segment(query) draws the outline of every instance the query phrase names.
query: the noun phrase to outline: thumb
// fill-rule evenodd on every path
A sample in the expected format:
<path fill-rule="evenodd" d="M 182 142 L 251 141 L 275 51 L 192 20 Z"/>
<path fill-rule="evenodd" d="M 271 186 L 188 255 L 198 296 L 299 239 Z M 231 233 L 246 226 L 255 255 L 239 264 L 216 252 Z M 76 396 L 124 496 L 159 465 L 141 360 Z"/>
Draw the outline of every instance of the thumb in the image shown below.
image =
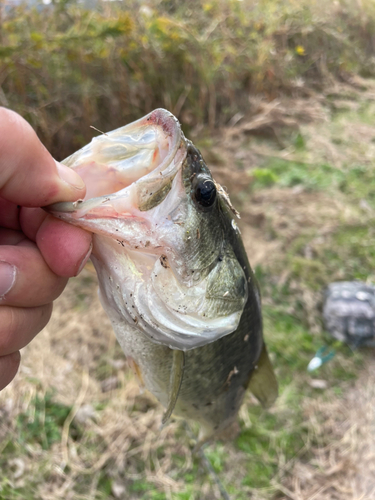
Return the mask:
<path fill-rule="evenodd" d="M 7 200 L 26 207 L 41 207 L 59 201 L 73 201 L 84 197 L 86 188 L 82 178 L 71 169 L 55 161 L 40 141 L 32 128 L 23 118 L 13 111 L 0 107 L 0 195 Z"/>

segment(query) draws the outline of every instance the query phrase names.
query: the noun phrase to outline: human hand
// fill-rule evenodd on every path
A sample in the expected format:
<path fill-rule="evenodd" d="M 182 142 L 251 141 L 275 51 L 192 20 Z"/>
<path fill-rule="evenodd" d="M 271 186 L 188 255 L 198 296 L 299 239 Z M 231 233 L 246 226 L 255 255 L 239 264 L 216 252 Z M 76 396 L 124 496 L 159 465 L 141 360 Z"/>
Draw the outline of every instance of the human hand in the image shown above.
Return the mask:
<path fill-rule="evenodd" d="M 39 208 L 58 201 L 74 201 L 84 197 L 86 188 L 83 181 L 74 171 L 56 162 L 41 143 L 30 125 L 16 113 L 0 107 L 0 391 L 15 377 L 20 361 L 19 350 L 29 343 L 39 331 L 43 329 L 49 320 L 52 312 L 52 301 L 60 295 L 70 277 L 78 274 L 88 259 L 91 251 L 91 234 L 54 218 Z"/>

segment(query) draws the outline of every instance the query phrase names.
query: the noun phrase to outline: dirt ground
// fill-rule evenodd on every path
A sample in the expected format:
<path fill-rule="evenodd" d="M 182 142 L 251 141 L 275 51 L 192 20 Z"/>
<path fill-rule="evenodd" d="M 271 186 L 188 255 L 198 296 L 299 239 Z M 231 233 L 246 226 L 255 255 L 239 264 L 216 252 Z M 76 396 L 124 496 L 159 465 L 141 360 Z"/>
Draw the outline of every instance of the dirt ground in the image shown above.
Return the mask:
<path fill-rule="evenodd" d="M 167 498 L 220 499 L 217 486 L 204 482 L 199 496 L 183 497 L 174 496 L 184 485 L 183 472 L 189 470 L 193 460 L 189 439 L 175 439 L 182 433 L 178 420 L 160 430 L 162 410 L 152 396 L 141 393 L 117 344 L 108 319 L 100 306 L 96 291 L 98 282 L 90 264 L 78 279 L 71 280 L 65 292 L 56 302 L 51 322 L 31 344 L 23 350 L 20 372 L 14 382 L 0 394 L 0 450 L 4 449 L 8 438 L 19 439 L 19 429 L 15 424 L 16 416 L 25 411 L 37 393 L 47 394 L 54 387 L 56 400 L 71 409 L 63 425 L 61 439 L 48 450 L 30 446 L 24 456 L 12 459 L 12 488 L 25 487 L 33 475 L 35 494 L 29 498 L 52 499 L 95 499 L 103 468 L 111 464 L 114 478 L 108 498 L 134 498 L 126 490 L 126 481 L 145 479 L 163 490 Z M 350 152 L 332 146 L 325 131 L 328 126 L 327 112 L 320 99 L 314 96 L 309 100 L 293 104 L 293 113 L 288 113 L 288 101 L 266 106 L 255 122 L 250 120 L 225 132 L 221 139 L 221 146 L 212 145 L 206 150 L 211 159 L 215 176 L 240 203 L 241 216 L 240 227 L 252 265 L 266 265 L 283 253 L 286 240 L 296 239 L 302 226 L 314 228 L 319 220 L 320 235 L 328 233 L 343 217 L 349 220 L 355 216 L 342 199 L 331 197 L 329 192 L 308 192 L 295 187 L 265 189 L 247 198 L 240 197 L 251 181 L 251 167 L 270 154 L 293 158 L 293 150 L 261 144 L 249 150 L 242 147 L 244 137 L 252 131 L 260 129 L 275 141 L 283 142 L 282 127 L 298 128 L 315 139 L 311 146 L 333 162 L 340 162 L 340 155 L 347 156 Z M 375 500 L 375 351 L 367 355 L 355 383 L 348 383 L 343 394 L 327 400 L 323 393 L 307 400 L 303 408 L 306 424 L 314 435 L 309 459 L 296 457 L 272 480 L 273 498 L 291 500 Z M 85 427 L 85 434 L 79 439 L 72 439 L 72 431 L 75 420 Z M 273 228 L 282 232 L 283 238 L 270 238 L 266 220 L 272 220 Z M 270 493 L 260 489 L 251 493 L 253 499 L 270 498 Z M 233 445 L 228 442 L 228 455 L 233 457 L 233 463 L 240 459 Z M 374 125 L 351 132 L 363 136 L 371 130 L 375 138 Z M 227 164 L 237 160 L 241 167 L 228 173 Z M 319 436 L 330 436 L 329 445 L 319 445 Z M 157 450 L 162 445 L 165 451 L 162 458 L 158 457 Z M 79 494 L 73 486 L 81 481 L 83 485 Z M 181 459 L 177 468 L 172 457 L 177 454 Z M 229 483 L 234 473 L 227 472 L 226 478 Z M 126 469 L 126 480 L 122 475 Z"/>

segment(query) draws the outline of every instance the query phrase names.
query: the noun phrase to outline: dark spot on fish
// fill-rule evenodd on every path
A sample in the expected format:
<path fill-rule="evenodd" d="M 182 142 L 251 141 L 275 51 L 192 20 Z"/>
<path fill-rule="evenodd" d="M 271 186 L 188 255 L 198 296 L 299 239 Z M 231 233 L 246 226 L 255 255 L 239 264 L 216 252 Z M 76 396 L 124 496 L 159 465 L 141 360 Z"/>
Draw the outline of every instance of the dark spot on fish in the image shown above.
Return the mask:
<path fill-rule="evenodd" d="M 193 403 L 192 406 L 196 409 L 197 409 L 198 411 L 199 407 L 197 404 Z"/>
<path fill-rule="evenodd" d="M 161 255 L 160 260 L 161 265 L 166 269 L 167 269 L 171 266 L 169 266 L 167 257 L 165 255 Z"/>
<path fill-rule="evenodd" d="M 200 239 L 200 232 L 198 227 L 197 230 L 197 239 Z"/>
<path fill-rule="evenodd" d="M 132 293 L 130 293 L 130 297 L 132 297 Z"/>
<path fill-rule="evenodd" d="M 136 325 L 138 322 L 138 318 L 136 317 L 134 319 L 133 317 L 133 321 L 135 322 Z"/>
<path fill-rule="evenodd" d="M 150 246 L 150 242 L 148 239 L 145 244 L 145 247 L 149 247 Z"/>
<path fill-rule="evenodd" d="M 218 262 L 222 262 L 223 261 L 223 257 L 221 256 L 218 257 Z"/>
<path fill-rule="evenodd" d="M 213 404 L 210 400 L 210 402 L 208 402 L 204 405 L 207 406 L 211 406 Z"/>
<path fill-rule="evenodd" d="M 133 306 L 132 304 L 132 308 L 135 308 L 134 304 Z"/>

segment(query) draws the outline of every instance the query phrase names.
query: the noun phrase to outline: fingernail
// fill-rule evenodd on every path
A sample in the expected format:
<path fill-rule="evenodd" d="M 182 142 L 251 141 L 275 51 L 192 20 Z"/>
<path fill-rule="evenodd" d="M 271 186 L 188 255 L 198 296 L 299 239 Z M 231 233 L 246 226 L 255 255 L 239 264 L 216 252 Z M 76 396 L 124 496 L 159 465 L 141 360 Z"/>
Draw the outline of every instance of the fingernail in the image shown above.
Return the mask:
<path fill-rule="evenodd" d="M 87 253 L 83 259 L 78 270 L 77 275 L 81 272 L 88 260 L 91 254 L 92 248 L 92 241 L 89 248 L 89 249 Z"/>
<path fill-rule="evenodd" d="M 82 189 L 86 186 L 82 178 L 72 169 L 58 162 L 56 162 L 58 173 L 60 177 L 63 181 L 77 189 Z"/>
<path fill-rule="evenodd" d="M 14 284 L 16 277 L 16 268 L 12 265 L 11 265 L 4 261 L 0 261 L 0 299 L 2 298 L 10 291 Z"/>

